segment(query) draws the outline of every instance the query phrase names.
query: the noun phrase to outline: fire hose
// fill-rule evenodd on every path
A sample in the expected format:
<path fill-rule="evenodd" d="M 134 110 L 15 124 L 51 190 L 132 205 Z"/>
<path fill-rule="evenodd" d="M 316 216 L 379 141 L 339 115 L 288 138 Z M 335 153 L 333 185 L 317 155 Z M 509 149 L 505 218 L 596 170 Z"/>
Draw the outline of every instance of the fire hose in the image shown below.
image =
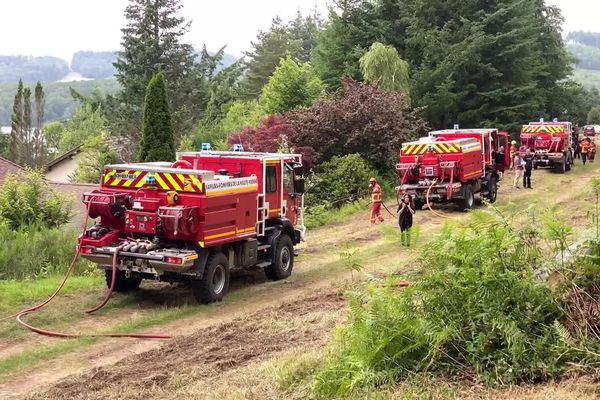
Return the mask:
<path fill-rule="evenodd" d="M 45 336 L 66 338 L 89 337 L 122 337 L 146 339 L 171 339 L 171 335 L 148 333 L 123 333 L 119 332 L 87 334 L 81 334 L 67 333 L 47 330 L 33 326 L 25 322 L 22 318 L 27 315 L 32 314 L 44 307 L 54 299 L 63 288 L 71 274 L 79 257 L 81 249 L 80 245 L 78 244 L 74 255 L 60 283 L 52 294 L 44 301 L 34 306 L 22 310 L 12 315 L 7 316 L 0 319 L 2 321 L 16 317 L 17 322 L 31 331 Z M 112 262 L 112 277 L 110 286 L 102 303 L 95 307 L 84 312 L 90 314 L 103 308 L 111 297 L 115 286 L 117 271 L 118 254 L 123 246 L 118 246 L 113 253 Z M 93 202 L 89 201 L 87 207 L 86 213 L 82 228 L 82 235 L 85 233 L 89 216 L 90 207 Z"/>
<path fill-rule="evenodd" d="M 434 180 L 430 186 L 428 187 L 425 198 L 427 206 L 432 213 L 437 216 L 444 219 L 450 218 L 449 216 L 445 215 L 434 210 L 431 204 L 430 199 L 430 194 L 433 187 L 437 182 L 437 180 Z"/>

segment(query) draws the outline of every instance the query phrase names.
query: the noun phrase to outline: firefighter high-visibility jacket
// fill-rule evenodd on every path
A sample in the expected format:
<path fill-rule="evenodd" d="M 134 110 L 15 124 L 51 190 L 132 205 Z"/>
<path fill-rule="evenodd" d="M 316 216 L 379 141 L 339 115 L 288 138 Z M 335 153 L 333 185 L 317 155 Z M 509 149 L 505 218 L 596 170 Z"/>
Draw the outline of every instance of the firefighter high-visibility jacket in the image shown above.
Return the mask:
<path fill-rule="evenodd" d="M 589 145 L 589 152 L 591 153 L 595 153 L 596 151 L 596 146 L 594 141 L 591 141 Z"/>
<path fill-rule="evenodd" d="M 589 141 L 587 140 L 583 140 L 581 143 L 581 153 L 586 154 L 589 152 L 591 146 Z"/>
<path fill-rule="evenodd" d="M 382 203 L 381 186 L 377 183 L 373 186 L 371 196 L 371 202 L 374 203 Z"/>
<path fill-rule="evenodd" d="M 517 152 L 517 146 L 515 144 L 511 144 L 510 148 L 510 152 L 511 160 L 513 159 Z"/>

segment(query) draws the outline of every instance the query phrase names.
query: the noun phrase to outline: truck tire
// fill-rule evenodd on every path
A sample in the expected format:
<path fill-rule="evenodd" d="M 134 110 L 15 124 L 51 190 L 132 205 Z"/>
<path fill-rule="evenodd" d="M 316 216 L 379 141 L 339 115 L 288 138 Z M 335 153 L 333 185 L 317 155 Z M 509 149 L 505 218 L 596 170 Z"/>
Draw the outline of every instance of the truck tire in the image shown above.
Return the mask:
<path fill-rule="evenodd" d="M 488 187 L 489 187 L 487 198 L 490 203 L 495 203 L 497 196 L 497 182 L 495 177 L 491 177 L 488 183 Z"/>
<path fill-rule="evenodd" d="M 566 162 L 564 158 L 563 158 L 561 162 L 559 162 L 556 166 L 556 170 L 557 172 L 562 174 L 566 172 Z"/>
<path fill-rule="evenodd" d="M 418 199 L 416 200 L 414 200 L 415 207 L 415 211 L 423 210 L 422 209 L 425 204 L 425 201 Z"/>
<path fill-rule="evenodd" d="M 465 211 L 467 211 L 473 208 L 474 204 L 474 195 L 472 187 L 470 184 L 467 184 L 464 189 L 464 197 L 461 201 L 460 204 L 461 208 Z"/>
<path fill-rule="evenodd" d="M 277 240 L 275 250 L 273 263 L 265 268 L 265 273 L 268 279 L 275 281 L 287 278 L 291 275 L 294 261 L 294 253 L 292 240 L 287 234 L 282 234 Z"/>
<path fill-rule="evenodd" d="M 213 254 L 208 258 L 206 267 L 203 274 L 202 279 L 195 279 L 191 281 L 192 294 L 198 303 L 203 304 L 207 304 L 222 300 L 228 290 L 230 274 L 229 266 L 227 257 L 221 251 Z"/>
<path fill-rule="evenodd" d="M 116 270 L 117 273 L 114 286 L 113 291 L 118 292 L 127 292 L 137 290 L 141 284 L 142 278 L 133 276 L 127 278 L 124 271 Z M 106 269 L 105 272 L 105 279 L 107 287 L 110 288 L 111 283 L 112 279 L 112 269 Z"/>

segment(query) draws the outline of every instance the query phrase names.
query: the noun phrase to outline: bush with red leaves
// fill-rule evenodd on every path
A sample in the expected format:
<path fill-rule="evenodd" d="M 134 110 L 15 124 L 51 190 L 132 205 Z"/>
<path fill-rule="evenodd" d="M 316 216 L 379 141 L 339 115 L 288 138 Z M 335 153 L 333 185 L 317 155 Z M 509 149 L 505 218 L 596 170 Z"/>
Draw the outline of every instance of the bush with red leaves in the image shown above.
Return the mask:
<path fill-rule="evenodd" d="M 392 170 L 399 157 L 399 152 L 402 143 L 423 136 L 428 130 L 427 124 L 419 115 L 420 110 L 411 108 L 404 93 L 384 91 L 376 86 L 347 79 L 342 88 L 333 97 L 320 99 L 312 107 L 293 111 L 286 114 L 291 129 L 288 138 L 290 144 L 296 149 L 301 147 L 314 149 L 314 162 L 318 165 L 334 156 L 341 156 L 354 153 L 360 154 L 380 171 L 384 172 Z"/>

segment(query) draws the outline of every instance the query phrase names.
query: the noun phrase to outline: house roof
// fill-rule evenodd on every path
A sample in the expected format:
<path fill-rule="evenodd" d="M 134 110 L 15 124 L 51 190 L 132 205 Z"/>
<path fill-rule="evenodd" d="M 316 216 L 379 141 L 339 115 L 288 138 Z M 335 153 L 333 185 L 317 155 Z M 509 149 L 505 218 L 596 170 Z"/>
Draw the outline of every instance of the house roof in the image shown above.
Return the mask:
<path fill-rule="evenodd" d="M 56 165 L 65 160 L 81 152 L 82 150 L 82 146 L 84 145 L 80 145 L 63 154 L 58 157 L 45 165 L 45 170 L 49 171 L 50 170 Z"/>
<path fill-rule="evenodd" d="M 7 175 L 25 171 L 25 169 L 11 161 L 4 158 L 0 157 L 0 182 L 4 181 Z"/>

